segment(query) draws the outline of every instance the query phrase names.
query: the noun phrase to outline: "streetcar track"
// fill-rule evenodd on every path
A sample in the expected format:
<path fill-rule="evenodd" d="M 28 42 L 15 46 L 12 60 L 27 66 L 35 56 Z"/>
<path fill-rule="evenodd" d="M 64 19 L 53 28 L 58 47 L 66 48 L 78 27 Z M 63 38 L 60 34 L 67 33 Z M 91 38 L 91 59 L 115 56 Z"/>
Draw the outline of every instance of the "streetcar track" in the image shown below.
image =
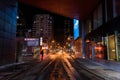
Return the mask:
<path fill-rule="evenodd" d="M 23 64 L 15 67 L 14 65 L 13 70 L 6 69 L 12 72 L 10 72 L 10 73 L 6 75 L 5 75 L 2 79 L 0 75 L 0 80 L 105 80 L 104 78 L 98 75 L 97 75 L 93 72 L 92 72 L 84 66 L 79 65 L 77 64 L 81 64 L 80 63 L 73 59 L 66 59 L 68 58 L 64 59 L 59 57 L 57 58 L 52 60 L 48 60 L 36 63 L 33 64 L 33 62 L 24 64 L 23 66 Z M 10 69 L 12 69 L 11 67 Z"/>
<path fill-rule="evenodd" d="M 18 65 L 12 66 L 9 68 L 9 66 L 6 70 L 5 72 L 5 70 L 0 72 L 1 73 L 5 74 L 6 73 L 11 73 L 8 75 L 2 76 L 1 80 L 14 80 L 11 78 L 13 78 L 21 74 L 26 72 L 27 71 L 32 67 L 34 67 L 32 66 L 36 64 L 37 63 L 31 64 L 30 65 L 31 62 L 27 63 L 21 64 Z M 29 67 L 29 68 L 28 69 L 28 67 Z"/>
<path fill-rule="evenodd" d="M 49 70 L 51 70 L 51 67 L 49 67 L 54 65 L 54 60 L 50 61 L 46 66 L 45 65 L 41 71 L 38 71 L 40 72 L 35 75 L 37 75 L 35 79 L 33 80 L 39 80 L 44 79 L 45 80 L 46 77 L 44 76 L 48 76 L 49 72 L 50 74 Z"/>
<path fill-rule="evenodd" d="M 64 68 L 63 63 L 61 59 L 58 59 L 55 64 L 54 67 L 54 69 L 52 71 L 50 75 L 50 79 L 48 80 L 70 80 L 68 77 L 68 75 L 65 69 Z"/>
<path fill-rule="evenodd" d="M 30 80 L 36 80 L 40 80 L 38 79 L 40 76 L 43 71 L 44 73 L 44 69 L 45 70 L 47 65 L 51 65 L 49 64 L 53 61 L 45 61 L 47 62 L 42 62 L 28 71 L 24 73 L 23 73 L 15 78 L 13 79 L 16 80 L 25 80 L 23 79 L 28 80 L 29 80 L 31 79 L 28 78 L 32 77 L 33 78 Z M 34 72 L 30 72 L 33 71 L 35 69 L 38 69 Z M 42 71 L 42 72 L 41 72 L 41 71 Z"/>

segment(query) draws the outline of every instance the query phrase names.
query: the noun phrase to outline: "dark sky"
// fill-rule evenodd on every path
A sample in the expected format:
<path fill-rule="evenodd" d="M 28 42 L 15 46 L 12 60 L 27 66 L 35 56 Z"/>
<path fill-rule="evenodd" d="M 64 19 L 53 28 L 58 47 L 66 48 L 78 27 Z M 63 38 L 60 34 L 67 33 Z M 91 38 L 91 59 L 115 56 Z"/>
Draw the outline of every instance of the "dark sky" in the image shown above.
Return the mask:
<path fill-rule="evenodd" d="M 27 5 L 22 3 L 18 3 L 18 8 L 19 10 L 22 14 L 25 20 L 26 20 L 28 30 L 29 29 L 31 29 L 33 24 L 33 16 L 37 14 L 47 14 L 47 13 L 53 16 L 54 22 L 54 35 L 55 39 L 59 42 L 63 41 L 64 36 L 63 38 L 64 34 L 64 20 L 66 17 L 52 13 L 49 12 L 41 9 L 39 9 L 30 5 Z"/>

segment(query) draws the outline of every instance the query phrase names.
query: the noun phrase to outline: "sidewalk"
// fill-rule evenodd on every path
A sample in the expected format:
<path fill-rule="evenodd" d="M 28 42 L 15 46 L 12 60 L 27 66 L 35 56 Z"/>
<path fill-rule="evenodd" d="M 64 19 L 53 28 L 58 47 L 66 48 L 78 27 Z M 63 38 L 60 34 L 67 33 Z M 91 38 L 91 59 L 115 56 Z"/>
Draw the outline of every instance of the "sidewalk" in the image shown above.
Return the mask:
<path fill-rule="evenodd" d="M 106 67 L 114 70 L 120 72 L 120 62 L 112 61 L 100 59 L 95 59 L 95 63 L 101 65 L 101 66 L 105 66 Z"/>
<path fill-rule="evenodd" d="M 105 62 L 105 61 L 101 61 L 101 63 L 98 63 L 99 62 L 91 61 L 92 60 L 80 59 L 80 58 L 75 59 L 79 62 L 79 64 L 82 64 L 84 66 L 89 69 L 88 70 L 95 74 L 98 75 L 106 79 L 105 80 L 120 80 L 120 72 L 119 71 L 117 71 L 114 69 L 115 66 L 118 67 L 119 65 L 117 66 L 117 64 L 114 65 L 114 63 L 113 62 L 111 63 L 111 62 Z M 120 67 L 119 68 L 117 68 L 117 70 L 120 69 Z M 109 63 L 109 64 L 105 64 L 105 63 Z M 104 63 L 103 65 L 102 62 Z M 111 66 L 109 67 L 109 66 Z M 111 67 L 113 67 L 111 68 Z M 112 69 L 113 68 L 113 69 Z"/>
<path fill-rule="evenodd" d="M 0 66 L 0 70 L 3 69 L 4 69 L 17 65 L 24 64 L 26 62 L 17 62 L 19 63 L 14 63 L 2 65 Z"/>

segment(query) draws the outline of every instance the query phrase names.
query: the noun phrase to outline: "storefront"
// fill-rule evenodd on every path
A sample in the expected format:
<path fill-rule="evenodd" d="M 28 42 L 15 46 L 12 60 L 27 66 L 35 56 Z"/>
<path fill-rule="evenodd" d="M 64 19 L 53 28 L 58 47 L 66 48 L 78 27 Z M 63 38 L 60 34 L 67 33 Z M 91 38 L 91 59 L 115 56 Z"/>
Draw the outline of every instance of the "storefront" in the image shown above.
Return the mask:
<path fill-rule="evenodd" d="M 117 32 L 119 31 L 114 31 L 114 34 L 110 35 L 107 36 L 108 41 L 107 39 L 108 42 L 106 43 L 108 44 L 107 48 L 108 54 L 107 52 L 108 56 L 108 60 L 113 60 L 120 61 L 120 33 Z"/>
<path fill-rule="evenodd" d="M 82 53 L 82 38 L 80 37 L 74 41 L 74 50 L 76 57 L 78 57 L 82 58 L 83 54 Z"/>
<path fill-rule="evenodd" d="M 94 56 L 94 59 L 99 59 L 97 58 L 101 59 L 105 59 L 109 60 L 120 61 L 120 35 L 119 31 L 115 31 L 111 34 L 107 34 L 106 32 L 106 36 L 102 37 L 91 38 L 91 40 L 86 40 L 86 58 L 92 59 Z M 94 48 L 94 52 L 93 50 Z"/>
<path fill-rule="evenodd" d="M 90 14 L 85 22 L 85 33 L 86 49 L 85 47 L 86 51 L 86 58 L 93 59 L 105 59 L 109 60 L 120 61 L 120 27 L 119 29 L 120 25 L 120 0 L 107 0 L 100 2 L 93 11 L 92 13 L 91 11 L 91 16 Z"/>
<path fill-rule="evenodd" d="M 86 42 L 86 58 L 89 59 L 106 59 L 107 57 L 107 50 L 106 52 L 107 49 L 105 45 L 104 45 L 102 41 L 96 41 L 98 40 L 94 41 L 96 40 L 92 41 Z"/>

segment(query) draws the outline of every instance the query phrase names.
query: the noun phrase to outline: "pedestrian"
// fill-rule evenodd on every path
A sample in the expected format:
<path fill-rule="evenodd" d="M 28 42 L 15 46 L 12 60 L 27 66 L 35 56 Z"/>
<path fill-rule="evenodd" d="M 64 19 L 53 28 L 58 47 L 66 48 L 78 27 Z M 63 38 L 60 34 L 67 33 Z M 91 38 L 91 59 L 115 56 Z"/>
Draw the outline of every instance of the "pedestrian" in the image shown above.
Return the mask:
<path fill-rule="evenodd" d="M 41 60 L 43 60 L 44 53 L 42 49 L 40 53 L 41 55 Z"/>

